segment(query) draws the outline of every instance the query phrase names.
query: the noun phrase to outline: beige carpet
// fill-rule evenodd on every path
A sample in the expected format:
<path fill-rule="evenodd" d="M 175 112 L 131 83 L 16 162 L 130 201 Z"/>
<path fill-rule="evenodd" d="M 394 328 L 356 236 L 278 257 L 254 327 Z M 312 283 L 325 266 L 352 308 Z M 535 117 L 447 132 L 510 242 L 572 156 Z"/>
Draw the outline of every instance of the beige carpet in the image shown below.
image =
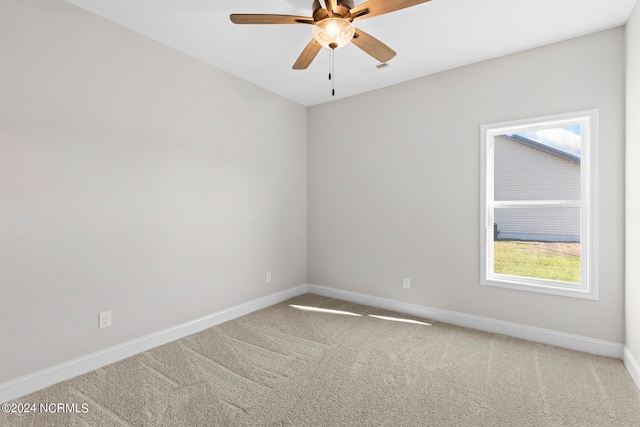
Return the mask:
<path fill-rule="evenodd" d="M 17 400 L 23 403 L 76 403 L 79 413 L 0 414 L 1 426 L 232 426 L 236 425 L 295 426 L 603 426 L 640 426 L 640 393 L 620 361 L 458 327 L 319 296 L 306 294 L 78 377 Z M 423 323 L 408 323 L 374 316 L 417 320 Z"/>

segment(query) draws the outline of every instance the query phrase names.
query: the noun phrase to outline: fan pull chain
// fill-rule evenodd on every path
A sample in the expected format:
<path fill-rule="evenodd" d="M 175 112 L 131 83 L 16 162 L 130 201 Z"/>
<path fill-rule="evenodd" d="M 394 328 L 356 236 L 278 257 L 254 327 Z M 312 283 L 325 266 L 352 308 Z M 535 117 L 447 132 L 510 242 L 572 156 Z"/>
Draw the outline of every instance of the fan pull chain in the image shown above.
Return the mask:
<path fill-rule="evenodd" d="M 330 67 L 331 65 L 331 71 L 329 75 L 329 78 L 332 82 L 332 96 L 335 96 L 335 59 L 334 61 L 335 54 L 335 50 L 333 47 L 330 54 L 331 56 Z"/>

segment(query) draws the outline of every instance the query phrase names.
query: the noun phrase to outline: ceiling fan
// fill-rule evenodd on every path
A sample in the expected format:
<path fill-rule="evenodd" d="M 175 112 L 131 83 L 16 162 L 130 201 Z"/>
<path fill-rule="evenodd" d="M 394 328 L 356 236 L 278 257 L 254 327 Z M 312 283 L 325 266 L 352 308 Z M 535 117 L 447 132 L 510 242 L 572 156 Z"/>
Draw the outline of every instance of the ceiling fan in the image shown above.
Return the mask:
<path fill-rule="evenodd" d="M 306 69 L 314 59 L 321 48 L 325 47 L 333 50 L 352 42 L 360 49 L 382 63 L 386 63 L 396 55 L 395 51 L 374 37 L 354 27 L 352 22 L 384 14 L 426 2 L 431 0 L 369 0 L 354 7 L 354 0 L 323 0 L 325 7 L 321 6 L 319 0 L 314 0 L 312 7 L 312 17 L 270 14 L 230 14 L 230 20 L 236 24 L 312 24 L 314 37 L 306 47 L 293 65 L 293 69 Z"/>

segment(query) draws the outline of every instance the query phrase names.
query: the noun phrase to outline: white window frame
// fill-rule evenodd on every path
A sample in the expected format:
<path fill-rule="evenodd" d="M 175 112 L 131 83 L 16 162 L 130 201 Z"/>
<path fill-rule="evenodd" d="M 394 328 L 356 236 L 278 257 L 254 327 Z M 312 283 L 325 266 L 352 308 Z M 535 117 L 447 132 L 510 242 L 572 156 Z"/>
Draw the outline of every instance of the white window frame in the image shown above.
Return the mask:
<path fill-rule="evenodd" d="M 521 290 L 594 300 L 598 300 L 598 178 L 598 109 L 587 110 L 497 123 L 481 125 L 481 285 Z M 542 206 L 580 207 L 581 216 L 580 231 L 581 280 L 579 284 L 567 282 L 493 273 L 493 244 L 493 213 L 495 208 L 524 207 Z M 563 126 L 580 125 L 582 140 L 581 163 L 581 198 L 580 202 L 570 201 L 494 201 L 494 137 L 501 135 Z"/>

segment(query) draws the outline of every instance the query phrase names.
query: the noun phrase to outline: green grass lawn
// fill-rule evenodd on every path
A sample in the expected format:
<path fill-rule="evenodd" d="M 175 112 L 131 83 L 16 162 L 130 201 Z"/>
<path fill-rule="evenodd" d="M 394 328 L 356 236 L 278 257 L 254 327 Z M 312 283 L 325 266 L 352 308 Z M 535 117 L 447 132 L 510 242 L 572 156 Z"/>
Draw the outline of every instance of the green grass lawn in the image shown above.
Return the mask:
<path fill-rule="evenodd" d="M 494 273 L 554 280 L 576 283 L 580 283 L 580 266 L 579 243 L 522 242 L 518 241 L 495 241 L 494 246 Z"/>

